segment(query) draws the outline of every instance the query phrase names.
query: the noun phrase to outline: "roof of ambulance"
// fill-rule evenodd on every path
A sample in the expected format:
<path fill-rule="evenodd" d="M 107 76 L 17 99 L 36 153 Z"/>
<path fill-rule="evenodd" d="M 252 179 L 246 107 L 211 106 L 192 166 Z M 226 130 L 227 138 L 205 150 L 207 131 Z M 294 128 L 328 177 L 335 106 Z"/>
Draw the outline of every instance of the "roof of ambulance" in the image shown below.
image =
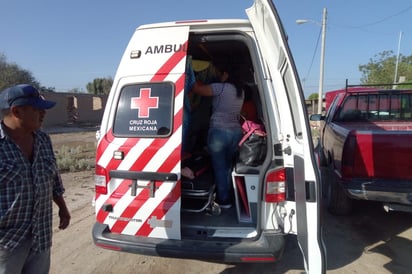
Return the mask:
<path fill-rule="evenodd" d="M 160 28 L 164 27 L 181 26 L 196 26 L 198 25 L 203 27 L 224 25 L 226 27 L 230 26 L 243 27 L 250 27 L 251 25 L 249 20 L 245 19 L 198 19 L 194 20 L 189 20 L 175 21 L 156 23 L 140 25 L 137 29 Z"/>

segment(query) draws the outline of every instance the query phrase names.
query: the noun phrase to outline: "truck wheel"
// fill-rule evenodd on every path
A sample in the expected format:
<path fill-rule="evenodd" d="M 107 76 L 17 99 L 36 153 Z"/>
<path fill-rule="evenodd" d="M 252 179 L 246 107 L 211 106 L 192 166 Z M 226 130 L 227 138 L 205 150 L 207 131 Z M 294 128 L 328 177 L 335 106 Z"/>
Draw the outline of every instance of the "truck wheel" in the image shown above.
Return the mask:
<path fill-rule="evenodd" d="M 344 190 L 341 185 L 340 185 L 336 176 L 334 173 L 332 168 L 328 168 L 328 176 L 326 184 L 327 184 L 327 195 L 326 200 L 327 204 L 327 208 L 330 213 L 334 215 L 347 215 L 351 212 L 352 208 L 352 199 L 347 196 Z"/>

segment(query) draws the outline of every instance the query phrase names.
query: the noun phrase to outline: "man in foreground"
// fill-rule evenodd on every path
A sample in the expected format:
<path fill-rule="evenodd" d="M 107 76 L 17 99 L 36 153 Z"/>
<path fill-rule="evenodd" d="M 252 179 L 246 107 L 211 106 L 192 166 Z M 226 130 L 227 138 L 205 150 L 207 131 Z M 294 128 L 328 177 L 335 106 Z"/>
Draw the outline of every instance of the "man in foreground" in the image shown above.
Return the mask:
<path fill-rule="evenodd" d="M 46 111 L 54 106 L 55 102 L 45 100 L 34 87 L 27 85 L 18 85 L 5 90 L 0 93 L 0 107 L 3 117 L 0 127 L 0 274 L 11 273 L 48 273 L 50 266 L 50 251 L 52 235 L 52 200 L 58 205 L 60 219 L 59 228 L 64 229 L 68 227 L 70 220 L 70 215 L 63 197 L 64 189 L 57 165 L 50 138 L 46 133 L 40 130 Z"/>

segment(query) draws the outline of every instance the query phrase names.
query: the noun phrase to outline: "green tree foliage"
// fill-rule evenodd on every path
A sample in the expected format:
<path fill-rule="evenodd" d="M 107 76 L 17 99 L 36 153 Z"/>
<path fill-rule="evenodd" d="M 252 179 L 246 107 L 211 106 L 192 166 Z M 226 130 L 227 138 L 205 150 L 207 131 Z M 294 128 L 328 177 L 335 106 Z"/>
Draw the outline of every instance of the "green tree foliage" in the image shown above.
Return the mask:
<path fill-rule="evenodd" d="M 18 65 L 14 63 L 8 62 L 6 56 L 0 52 L 0 91 L 12 86 L 19 84 L 30 84 L 40 90 L 44 92 L 56 92 L 56 89 L 53 87 L 47 87 L 43 86 L 38 82 L 30 71 L 22 68 Z M 98 95 L 103 94 L 108 94 L 110 90 L 113 83 L 113 79 L 109 77 L 105 78 L 95 78 L 92 82 L 88 83 L 86 87 L 88 92 Z M 75 93 L 81 93 L 81 89 L 75 88 L 68 91 Z"/>
<path fill-rule="evenodd" d="M 71 89 L 67 92 L 74 93 L 81 93 L 81 90 L 78 88 L 74 88 L 72 89 Z"/>
<path fill-rule="evenodd" d="M 96 78 L 92 81 L 94 82 L 89 82 L 86 87 L 89 94 L 90 93 L 97 95 L 109 94 L 111 87 L 113 83 L 113 79 L 110 77 L 106 77 L 108 78 Z"/>
<path fill-rule="evenodd" d="M 392 51 L 384 51 L 371 58 L 368 64 L 359 65 L 359 69 L 362 73 L 361 84 L 391 84 L 394 82 L 396 66 L 396 62 L 397 58 Z M 397 81 L 399 81 L 399 76 L 404 76 L 406 82 L 411 83 L 412 81 L 412 56 L 404 56 L 400 54 L 398 64 L 398 77 Z"/>
<path fill-rule="evenodd" d="M 308 98 L 309 100 L 313 100 L 318 99 L 318 95 L 319 97 L 318 93 L 313 93 L 311 94 L 310 94 Z"/>
<path fill-rule="evenodd" d="M 35 78 L 30 71 L 23 69 L 16 64 L 8 62 L 6 56 L 0 53 L 0 90 L 3 90 L 11 86 L 24 83 L 33 85 L 37 88 L 41 89 L 40 84 Z"/>
<path fill-rule="evenodd" d="M 55 87 L 49 87 L 41 86 L 40 89 L 41 91 L 46 92 L 56 92 L 56 91 Z"/>

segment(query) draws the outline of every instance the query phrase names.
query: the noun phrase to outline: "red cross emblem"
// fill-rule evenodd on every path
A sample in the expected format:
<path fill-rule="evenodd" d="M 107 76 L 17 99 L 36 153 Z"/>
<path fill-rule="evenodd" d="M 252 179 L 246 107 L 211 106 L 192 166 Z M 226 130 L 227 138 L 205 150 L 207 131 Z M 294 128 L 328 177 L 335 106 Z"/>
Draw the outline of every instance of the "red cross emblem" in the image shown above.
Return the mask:
<path fill-rule="evenodd" d="M 143 88 L 141 89 L 140 90 L 140 96 L 138 97 L 132 97 L 131 100 L 131 109 L 138 109 L 138 117 L 141 118 L 147 118 L 149 117 L 150 109 L 158 109 L 159 97 L 152 97 L 151 94 L 151 88 Z"/>

